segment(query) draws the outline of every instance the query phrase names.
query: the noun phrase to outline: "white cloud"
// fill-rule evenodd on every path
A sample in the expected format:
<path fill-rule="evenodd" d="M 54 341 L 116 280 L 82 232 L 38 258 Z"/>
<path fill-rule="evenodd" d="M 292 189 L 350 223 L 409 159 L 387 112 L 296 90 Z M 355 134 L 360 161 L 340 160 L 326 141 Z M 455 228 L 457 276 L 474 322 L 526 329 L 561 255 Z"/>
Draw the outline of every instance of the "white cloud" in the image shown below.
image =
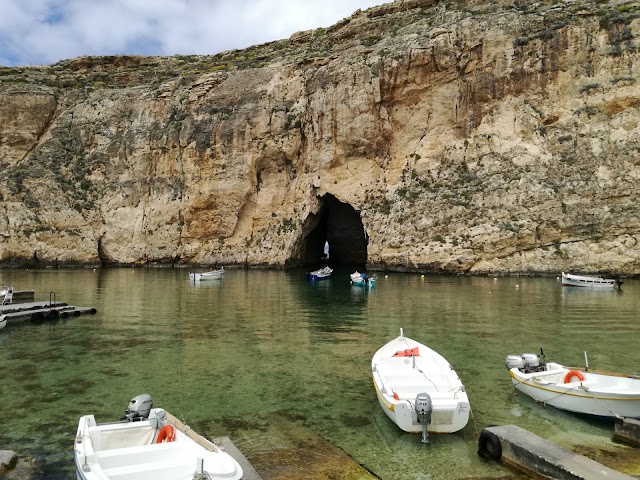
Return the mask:
<path fill-rule="evenodd" d="M 350 15 L 355 11 L 384 3 L 380 0 L 118 0 L 0 0 L 0 66 L 50 64 L 60 60 L 86 55 L 134 54 L 145 55 L 211 54 L 289 37 L 294 32 L 320 27 L 327 27 Z"/>

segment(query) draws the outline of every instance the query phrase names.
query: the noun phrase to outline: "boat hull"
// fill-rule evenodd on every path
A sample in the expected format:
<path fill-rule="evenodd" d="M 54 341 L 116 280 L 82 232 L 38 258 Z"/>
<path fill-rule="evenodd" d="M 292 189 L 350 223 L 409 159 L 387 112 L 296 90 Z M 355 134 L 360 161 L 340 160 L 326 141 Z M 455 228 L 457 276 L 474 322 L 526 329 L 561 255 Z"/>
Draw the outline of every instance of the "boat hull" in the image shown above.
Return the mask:
<path fill-rule="evenodd" d="M 315 281 L 322 280 L 330 278 L 331 275 L 333 271 L 334 270 L 328 267 L 324 267 L 324 268 L 313 271 L 308 273 L 308 276 L 310 280 Z"/>
<path fill-rule="evenodd" d="M 414 407 L 416 396 L 420 393 L 427 393 L 430 397 L 433 409 L 427 431 L 435 433 L 452 433 L 460 430 L 466 426 L 469 420 L 470 408 L 469 400 L 462 383 L 450 364 L 436 352 L 425 346 L 408 338 L 400 336 L 377 351 L 372 360 L 373 383 L 380 406 L 387 416 L 403 431 L 413 433 L 422 433 L 422 425 L 418 420 Z M 416 348 L 419 356 L 396 357 L 394 353 Z"/>
<path fill-rule="evenodd" d="M 190 273 L 189 278 L 193 281 L 197 281 L 218 280 L 223 277 L 224 271 L 218 270 L 216 271 L 207 272 L 201 273 Z"/>
<path fill-rule="evenodd" d="M 529 396 L 538 402 L 571 412 L 603 417 L 615 418 L 619 417 L 640 418 L 640 380 L 625 376 L 611 375 L 581 371 L 584 381 L 574 377 L 575 381 L 564 383 L 564 379 L 570 370 L 566 368 L 559 369 L 554 373 L 553 371 L 539 372 L 527 374 L 522 372 L 517 368 L 513 368 L 509 371 L 514 387 L 519 391 Z"/>
<path fill-rule="evenodd" d="M 77 436 L 74 445 L 74 455 L 77 478 L 81 480 L 163 480 L 192 479 L 200 464 L 211 480 L 240 480 L 242 476 L 242 468 L 231 456 L 217 447 L 171 415 L 163 411 L 166 415 L 159 416 L 162 425 L 171 425 L 175 433 L 175 439 L 169 442 L 157 443 L 158 434 L 168 426 L 160 429 L 153 416 L 162 409 L 152 409 L 150 419 L 133 422 L 118 422 L 107 424 L 96 424 L 93 414 L 80 417 Z"/>
<path fill-rule="evenodd" d="M 569 286 L 589 288 L 600 289 L 613 289 L 616 285 L 616 281 L 613 279 L 607 279 L 596 277 L 591 277 L 566 274 L 563 271 L 562 276 L 562 286 Z"/>

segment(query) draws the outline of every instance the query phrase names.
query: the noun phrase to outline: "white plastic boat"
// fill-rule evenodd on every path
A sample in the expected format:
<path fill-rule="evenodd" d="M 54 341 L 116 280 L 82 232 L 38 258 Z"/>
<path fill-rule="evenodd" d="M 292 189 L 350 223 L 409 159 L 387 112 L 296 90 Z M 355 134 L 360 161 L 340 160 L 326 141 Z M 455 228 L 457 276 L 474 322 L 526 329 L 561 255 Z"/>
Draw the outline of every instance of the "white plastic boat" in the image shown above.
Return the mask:
<path fill-rule="evenodd" d="M 197 281 L 216 280 L 222 278 L 224 274 L 224 266 L 219 269 L 200 273 L 189 273 L 189 276 L 192 281 Z"/>
<path fill-rule="evenodd" d="M 314 280 L 319 280 L 326 279 L 330 277 L 333 271 L 330 267 L 326 266 L 322 268 L 308 273 L 309 279 Z"/>
<path fill-rule="evenodd" d="M 407 432 L 422 432 L 422 440 L 425 444 L 428 440 L 428 432 L 449 433 L 458 431 L 467 425 L 470 412 L 470 404 L 462 382 L 449 362 L 438 353 L 422 344 L 403 335 L 404 330 L 400 329 L 400 336 L 380 348 L 372 357 L 372 367 L 373 381 L 379 403 L 386 415 L 403 430 Z"/>
<path fill-rule="evenodd" d="M 523 354 L 522 356 L 514 355 L 507 356 L 506 362 L 512 382 L 517 390 L 546 405 L 573 412 L 604 417 L 623 417 L 640 418 L 640 379 L 615 373 L 594 371 L 587 368 L 583 369 L 569 367 L 556 363 L 546 363 L 543 355 Z"/>
<path fill-rule="evenodd" d="M 616 285 L 620 286 L 623 282 L 615 279 L 607 279 L 599 277 L 585 276 L 575 275 L 562 272 L 562 286 L 570 286 L 594 288 L 613 289 Z"/>
<path fill-rule="evenodd" d="M 0 315 L 0 329 L 4 328 L 6 326 L 7 322 L 7 316 L 5 313 L 4 315 Z"/>
<path fill-rule="evenodd" d="M 133 398 L 130 402 L 125 421 L 102 424 L 97 424 L 93 415 L 86 415 L 80 418 L 79 424 L 74 446 L 77 480 L 194 480 L 199 479 L 224 480 L 240 480 L 243 474 L 241 466 L 228 454 L 162 409 L 152 408 L 152 401 L 150 395 L 144 394 Z"/>
<path fill-rule="evenodd" d="M 360 273 L 356 271 L 350 274 L 350 278 L 351 284 L 359 286 L 366 286 L 371 287 L 375 286 L 375 275 L 371 277 L 364 273 Z"/>

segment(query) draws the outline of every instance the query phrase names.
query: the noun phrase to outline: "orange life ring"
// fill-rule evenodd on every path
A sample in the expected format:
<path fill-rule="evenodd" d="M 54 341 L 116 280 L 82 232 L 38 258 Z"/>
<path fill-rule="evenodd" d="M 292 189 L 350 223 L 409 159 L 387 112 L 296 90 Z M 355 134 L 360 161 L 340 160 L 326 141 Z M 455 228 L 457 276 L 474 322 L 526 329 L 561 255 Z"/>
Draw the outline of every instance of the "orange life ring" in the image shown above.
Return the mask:
<path fill-rule="evenodd" d="M 170 442 L 174 441 L 175 437 L 175 431 L 173 425 L 168 424 L 163 426 L 159 432 L 155 443 L 161 443 L 166 440 L 166 442 Z"/>
<path fill-rule="evenodd" d="M 576 370 L 571 370 L 565 375 L 564 379 L 564 383 L 571 383 L 573 377 L 577 377 L 577 378 L 580 382 L 584 381 L 584 376 L 580 371 Z"/>

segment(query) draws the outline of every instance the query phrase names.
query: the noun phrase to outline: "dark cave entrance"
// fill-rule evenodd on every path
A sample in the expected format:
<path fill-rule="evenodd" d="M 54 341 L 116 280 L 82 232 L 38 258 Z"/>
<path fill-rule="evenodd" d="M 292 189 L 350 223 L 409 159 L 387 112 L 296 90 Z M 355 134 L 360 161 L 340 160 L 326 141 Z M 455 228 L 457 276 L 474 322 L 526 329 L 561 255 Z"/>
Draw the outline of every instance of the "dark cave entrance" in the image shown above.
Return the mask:
<path fill-rule="evenodd" d="M 316 265 L 324 262 L 333 267 L 342 265 L 357 266 L 361 268 L 366 265 L 368 239 L 359 213 L 350 204 L 341 202 L 330 194 L 325 194 L 320 200 L 322 206 L 318 213 L 309 217 L 306 222 L 299 250 L 299 257 L 293 261 L 301 265 Z M 323 260 L 325 241 L 329 242 L 329 258 L 327 262 Z"/>

